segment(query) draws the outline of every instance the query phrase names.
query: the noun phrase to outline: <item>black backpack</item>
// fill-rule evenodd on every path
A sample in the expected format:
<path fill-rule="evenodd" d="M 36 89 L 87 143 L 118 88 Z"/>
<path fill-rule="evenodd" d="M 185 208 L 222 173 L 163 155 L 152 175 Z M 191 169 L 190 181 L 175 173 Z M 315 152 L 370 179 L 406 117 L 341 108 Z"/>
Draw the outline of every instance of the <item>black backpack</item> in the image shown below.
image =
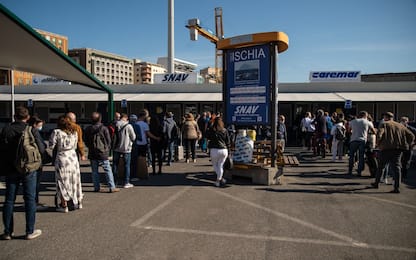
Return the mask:
<path fill-rule="evenodd" d="M 336 140 L 343 141 L 346 139 L 346 128 L 342 126 L 338 126 L 340 125 L 336 126 L 335 136 Z"/>

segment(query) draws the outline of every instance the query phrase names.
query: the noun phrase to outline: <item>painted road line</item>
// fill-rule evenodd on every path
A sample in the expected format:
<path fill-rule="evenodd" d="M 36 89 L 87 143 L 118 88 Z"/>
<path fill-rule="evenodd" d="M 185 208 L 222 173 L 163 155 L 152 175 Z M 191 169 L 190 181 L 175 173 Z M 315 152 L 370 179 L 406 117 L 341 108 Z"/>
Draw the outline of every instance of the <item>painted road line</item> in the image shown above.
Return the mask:
<path fill-rule="evenodd" d="M 400 247 L 384 245 L 374 245 L 362 243 L 353 243 L 347 242 L 333 241 L 314 239 L 295 238 L 275 236 L 263 235 L 258 235 L 234 233 L 226 232 L 210 231 L 196 230 L 192 229 L 174 228 L 165 227 L 149 226 L 135 226 L 136 228 L 140 228 L 145 230 L 165 232 L 182 233 L 187 234 L 200 235 L 215 236 L 231 238 L 248 239 L 270 241 L 277 241 L 293 243 L 312 244 L 328 246 L 355 247 L 355 248 L 370 249 L 381 250 L 396 251 L 410 253 L 416 253 L 416 249 L 412 248 Z"/>
<path fill-rule="evenodd" d="M 140 226 L 158 212 L 160 211 L 178 198 L 184 193 L 189 190 L 192 186 L 189 186 L 182 189 L 175 194 L 159 205 L 137 220 L 130 225 L 131 226 L 135 227 L 136 226 Z"/>

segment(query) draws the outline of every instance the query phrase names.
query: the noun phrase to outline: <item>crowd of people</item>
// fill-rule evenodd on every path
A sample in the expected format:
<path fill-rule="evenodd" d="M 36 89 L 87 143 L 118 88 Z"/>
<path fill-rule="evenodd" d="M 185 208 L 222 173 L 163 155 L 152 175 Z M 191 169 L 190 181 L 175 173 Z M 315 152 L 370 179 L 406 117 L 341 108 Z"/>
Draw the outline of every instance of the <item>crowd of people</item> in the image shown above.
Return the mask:
<path fill-rule="evenodd" d="M 48 163 L 54 164 L 56 189 L 56 211 L 66 213 L 83 207 L 83 194 L 79 162 L 89 159 L 91 168 L 94 192 L 119 192 L 121 187 L 127 189 L 133 187 L 132 181 L 148 178 L 148 165 L 154 174 L 163 174 L 163 165 L 170 166 L 178 156 L 179 147 L 184 147 L 184 163 L 197 162 L 196 151 L 198 145 L 202 153 L 208 153 L 216 176 L 215 186 L 219 187 L 225 185 L 224 164 L 230 155 L 235 131 L 234 127 L 226 127 L 221 115 L 205 112 L 198 115 L 187 113 L 178 124 L 174 119 L 172 112 L 166 112 L 162 119 L 159 114 L 150 116 L 147 110 L 143 109 L 136 114 L 115 113 L 114 120 L 107 126 L 102 123 L 101 113 L 93 112 L 91 116 L 91 124 L 84 130 L 77 123 L 75 112 L 69 112 L 58 118 L 56 128 L 52 130 L 46 143 L 40 133 L 44 122 L 36 115 L 30 116 L 28 109 L 24 107 L 16 107 L 14 122 L 2 129 L 0 136 L 1 148 L 1 167 L 6 174 L 6 191 L 3 212 L 4 232 L 0 239 L 7 240 L 12 239 L 14 230 L 13 211 L 18 187 L 22 184 L 26 219 L 26 239 L 34 239 L 42 234 L 41 230 L 35 228 L 36 211 L 45 207 L 39 200 L 40 181 L 42 173 L 42 165 Z M 371 116 L 365 111 L 358 112 L 357 118 L 349 115 L 346 119 L 342 113 L 327 113 L 320 109 L 314 115 L 308 111 L 300 124 L 305 146 L 315 154 L 325 157 L 328 149 L 332 155 L 332 161 L 343 160 L 345 154 L 349 154 L 348 167 L 348 174 L 352 175 L 354 167 L 357 163 L 357 175 L 361 175 L 364 168 L 366 149 L 379 151 L 376 168 L 374 172 L 375 182 L 370 185 L 376 189 L 384 172 L 391 172 L 395 180 L 393 193 L 399 193 L 400 178 L 407 178 L 407 167 L 415 141 L 416 129 L 410 126 L 408 117 L 402 117 L 399 122 L 394 122 L 394 115 L 390 112 L 386 112 L 376 128 Z M 17 170 L 16 162 L 23 159 L 18 157 L 19 149 L 28 149 L 34 146 L 40 155 L 40 163 L 35 162 L 27 167 L 24 174 Z M 283 149 L 287 140 L 287 133 L 284 116 L 280 114 L 276 129 L 276 135 Z M 259 128 L 259 138 L 270 138 L 270 129 Z M 101 185 L 99 170 L 100 166 L 105 174 L 106 186 Z"/>
<path fill-rule="evenodd" d="M 381 178 L 389 174 L 393 175 L 394 183 L 393 193 L 399 193 L 399 185 L 402 180 L 406 179 L 412 150 L 415 145 L 416 128 L 409 125 L 409 117 L 401 117 L 399 122 L 394 122 L 394 114 L 390 112 L 384 113 L 382 118 L 376 127 L 372 116 L 365 111 L 360 111 L 357 116 L 350 115 L 345 118 L 343 113 L 337 113 L 335 112 L 331 115 L 319 108 L 313 116 L 311 112 L 306 113 L 300 124 L 300 128 L 302 132 L 304 144 L 308 150 L 312 150 L 314 155 L 325 157 L 327 152 L 330 151 L 333 163 L 337 160 L 342 160 L 347 153 L 348 157 L 348 174 L 352 176 L 354 167 L 357 164 L 356 174 L 360 177 L 365 166 L 366 156 L 367 154 L 367 161 L 372 160 L 376 161 L 370 165 L 370 171 L 375 180 L 371 187 L 377 188 Z M 372 154 L 376 154 L 377 158 L 370 158 Z"/>
<path fill-rule="evenodd" d="M 12 239 L 14 232 L 13 212 L 18 188 L 22 183 L 26 220 L 26 240 L 38 238 L 43 232 L 39 229 L 35 229 L 36 211 L 48 208 L 39 201 L 40 183 L 43 165 L 50 163 L 54 166 L 56 190 L 55 206 L 57 212 L 67 213 L 71 209 L 75 210 L 83 208 L 83 194 L 80 170 L 80 161 L 87 161 L 87 154 L 90 162 L 94 192 L 107 192 L 111 193 L 120 192 L 120 186 L 127 189 L 133 187 L 132 181 L 148 178 L 147 169 L 150 165 L 154 174 L 162 174 L 162 166 L 165 161 L 167 166 L 171 165 L 174 161 L 175 147 L 183 144 L 185 148 L 185 163 L 196 162 L 196 143 L 205 152 L 211 152 L 213 166 L 217 174 L 216 187 L 226 183 L 223 177 L 223 165 L 229 153 L 230 145 L 230 139 L 221 117 L 205 113 L 195 119 L 193 113 L 187 113 L 178 126 L 173 117 L 173 113 L 167 112 L 162 119 L 159 115 L 150 116 L 146 109 L 141 110 L 137 115 L 133 114 L 129 115 L 116 112 L 113 121 L 107 126 L 102 123 L 101 113 L 93 112 L 91 116 L 91 124 L 84 130 L 77 122 L 75 113 L 70 112 L 58 117 L 56 128 L 51 131 L 48 141 L 43 140 L 41 133 L 44 121 L 35 115 L 31 117 L 27 108 L 19 106 L 15 109 L 14 122 L 2 129 L 0 134 L 1 148 L 1 166 L 6 176 L 6 191 L 3 212 L 4 233 L 0 237 L 4 241 Z M 18 149 L 35 149 L 40 155 L 40 162 L 30 162 L 37 168 L 26 167 L 24 173 L 18 171 L 16 167 L 16 161 L 30 161 L 26 158 L 19 158 Z M 100 166 L 103 170 L 106 178 L 106 187 L 101 185 L 99 170 Z M 25 129 L 29 129 L 29 137 L 25 138 Z M 36 157 L 29 159 L 36 161 Z"/>

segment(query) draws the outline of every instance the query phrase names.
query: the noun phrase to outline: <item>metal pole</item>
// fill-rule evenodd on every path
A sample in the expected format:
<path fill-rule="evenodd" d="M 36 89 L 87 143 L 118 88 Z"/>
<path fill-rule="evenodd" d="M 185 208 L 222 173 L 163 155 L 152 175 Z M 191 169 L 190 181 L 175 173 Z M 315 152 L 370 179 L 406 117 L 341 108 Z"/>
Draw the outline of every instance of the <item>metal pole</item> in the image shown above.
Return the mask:
<path fill-rule="evenodd" d="M 114 95 L 112 91 L 111 91 L 109 92 L 108 93 L 108 113 L 109 123 L 113 121 L 114 117 L 114 112 L 115 114 L 114 107 Z"/>
<path fill-rule="evenodd" d="M 168 73 L 173 73 L 175 72 L 174 67 L 174 0 L 168 0 L 168 69 Z"/>
<path fill-rule="evenodd" d="M 277 94 L 278 88 L 276 76 L 277 72 L 277 48 L 275 44 L 271 44 L 270 49 L 271 57 L 270 62 L 271 62 L 270 66 L 271 70 L 271 106 L 271 121 L 272 141 L 271 146 L 272 154 L 271 167 L 276 167 L 277 151 L 276 141 L 277 139 L 277 115 L 278 111 L 277 102 Z"/>
<path fill-rule="evenodd" d="M 12 70 L 10 70 L 10 76 L 11 92 L 11 122 L 14 122 L 15 104 L 14 81 L 14 71 Z"/>

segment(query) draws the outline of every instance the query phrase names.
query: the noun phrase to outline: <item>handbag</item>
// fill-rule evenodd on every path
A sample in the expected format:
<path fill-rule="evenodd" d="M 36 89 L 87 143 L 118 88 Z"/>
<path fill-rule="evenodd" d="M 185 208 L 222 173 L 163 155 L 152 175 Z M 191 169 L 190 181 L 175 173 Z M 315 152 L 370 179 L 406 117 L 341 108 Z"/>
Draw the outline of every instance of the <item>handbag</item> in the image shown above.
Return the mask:
<path fill-rule="evenodd" d="M 233 160 L 231 156 L 230 155 L 228 156 L 227 157 L 224 163 L 223 168 L 226 170 L 231 170 L 233 167 Z"/>

